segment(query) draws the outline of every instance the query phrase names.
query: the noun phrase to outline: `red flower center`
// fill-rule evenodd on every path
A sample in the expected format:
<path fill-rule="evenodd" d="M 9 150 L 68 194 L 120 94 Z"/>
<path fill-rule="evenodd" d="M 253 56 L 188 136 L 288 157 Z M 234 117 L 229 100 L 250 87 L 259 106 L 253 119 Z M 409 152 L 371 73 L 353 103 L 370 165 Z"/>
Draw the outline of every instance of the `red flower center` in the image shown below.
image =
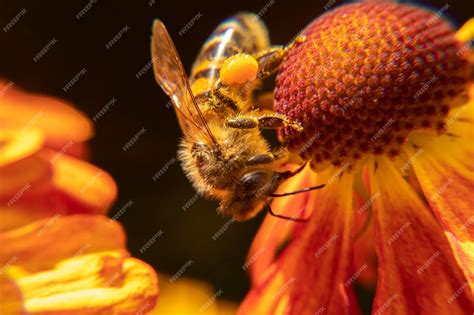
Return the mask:
<path fill-rule="evenodd" d="M 358 160 L 370 154 L 397 156 L 410 131 L 422 129 L 433 129 L 441 132 L 445 130 L 445 118 L 451 107 L 461 105 L 466 99 L 470 73 L 468 62 L 463 55 L 462 44 L 455 39 L 454 30 L 437 14 L 416 7 L 388 2 L 367 2 L 343 6 L 324 15 L 314 21 L 304 30 L 305 40 L 291 51 L 282 65 L 276 81 L 275 98 L 275 109 L 302 124 L 305 130 L 300 134 L 288 128 L 282 130 L 281 135 L 288 143 L 291 150 L 298 152 L 301 157 L 316 164 L 327 162 L 337 165 Z"/>

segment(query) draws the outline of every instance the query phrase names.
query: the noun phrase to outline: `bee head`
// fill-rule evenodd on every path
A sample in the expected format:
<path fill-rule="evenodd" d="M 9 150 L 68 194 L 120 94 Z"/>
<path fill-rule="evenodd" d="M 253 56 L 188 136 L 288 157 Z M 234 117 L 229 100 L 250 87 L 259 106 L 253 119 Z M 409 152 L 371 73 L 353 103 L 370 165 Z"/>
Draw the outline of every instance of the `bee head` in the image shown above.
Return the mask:
<path fill-rule="evenodd" d="M 253 217 L 260 211 L 267 201 L 269 194 L 274 193 L 283 179 L 280 173 L 267 169 L 255 169 L 243 174 L 238 180 L 233 190 L 228 197 L 222 200 L 219 209 L 220 212 L 226 215 L 232 216 L 235 220 L 240 221 L 247 220 Z"/>

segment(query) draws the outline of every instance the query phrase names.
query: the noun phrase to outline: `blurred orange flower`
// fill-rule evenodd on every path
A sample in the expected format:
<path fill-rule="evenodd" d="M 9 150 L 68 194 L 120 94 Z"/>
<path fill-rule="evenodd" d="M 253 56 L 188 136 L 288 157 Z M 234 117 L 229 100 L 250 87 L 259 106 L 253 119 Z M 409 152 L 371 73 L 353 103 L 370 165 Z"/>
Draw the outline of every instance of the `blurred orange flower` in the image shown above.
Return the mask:
<path fill-rule="evenodd" d="M 145 263 L 131 257 L 125 248 L 125 233 L 117 222 L 100 215 L 71 215 L 40 220 L 21 228 L 0 234 L 0 241 L 2 248 L 0 255 L 0 274 L 2 287 L 16 288 L 17 294 L 1 301 L 2 314 L 19 314 L 24 311 L 28 314 L 128 314 L 135 313 L 144 314 L 153 308 L 156 302 L 158 284 L 155 271 Z"/>
<path fill-rule="evenodd" d="M 0 82 L 0 183 L 0 231 L 18 227 L 38 219 L 56 215 L 64 215 L 72 213 L 105 214 L 116 197 L 117 189 L 114 181 L 109 174 L 92 165 L 73 156 L 83 157 L 87 150 L 85 141 L 92 137 L 93 131 L 91 123 L 84 115 L 67 104 L 53 98 L 31 95 L 19 91 L 9 84 Z"/>
<path fill-rule="evenodd" d="M 126 250 L 124 232 L 118 223 L 104 216 L 117 196 L 116 184 L 108 173 L 80 159 L 88 154 L 86 142 L 93 134 L 93 126 L 87 118 L 68 104 L 52 98 L 27 94 L 14 88 L 12 83 L 0 82 L 0 183 L 0 241 L 2 248 L 0 255 L 0 290 L 2 297 L 0 308 L 4 314 L 96 314 L 101 313 L 128 314 L 133 313 L 144 314 L 155 307 L 158 291 L 157 275 L 153 269 L 142 261 L 132 258 Z"/>

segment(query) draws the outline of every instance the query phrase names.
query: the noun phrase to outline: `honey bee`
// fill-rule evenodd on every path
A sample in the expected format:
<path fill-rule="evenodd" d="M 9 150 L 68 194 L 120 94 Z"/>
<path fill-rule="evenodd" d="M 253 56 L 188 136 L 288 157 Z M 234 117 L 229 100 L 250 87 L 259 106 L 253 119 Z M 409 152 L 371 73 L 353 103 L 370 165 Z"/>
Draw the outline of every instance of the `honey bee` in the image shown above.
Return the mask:
<path fill-rule="evenodd" d="M 291 47 L 304 39 L 298 38 L 286 47 L 274 46 L 270 47 L 267 29 L 256 14 L 241 13 L 221 23 L 204 44 L 193 66 L 189 81 L 172 40 L 163 23 L 159 20 L 154 21 L 151 49 L 155 79 L 171 100 L 184 136 L 178 152 L 178 156 L 186 175 L 200 194 L 220 201 L 218 212 L 240 221 L 250 219 L 263 209 L 271 197 L 287 195 L 275 193 L 281 182 L 297 173 L 303 168 L 304 164 L 295 171 L 277 171 L 289 161 L 290 154 L 283 146 L 272 149 L 261 133 L 260 129 L 276 129 L 289 126 L 300 132 L 302 128 L 298 122 L 290 121 L 286 116 L 273 112 L 270 104 L 258 101 L 254 94 L 256 88 L 261 84 L 261 80 L 274 73 Z M 322 188 L 322 184 L 308 189 Z M 284 216 L 272 214 L 276 216 L 289 218 Z"/>

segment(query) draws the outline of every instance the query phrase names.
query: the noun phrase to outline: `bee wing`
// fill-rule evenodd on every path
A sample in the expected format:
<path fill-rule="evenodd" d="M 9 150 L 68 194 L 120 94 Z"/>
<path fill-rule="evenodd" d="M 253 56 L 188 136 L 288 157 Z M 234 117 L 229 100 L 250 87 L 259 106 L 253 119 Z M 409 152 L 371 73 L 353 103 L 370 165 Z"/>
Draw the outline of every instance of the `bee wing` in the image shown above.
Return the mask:
<path fill-rule="evenodd" d="M 192 94 L 186 74 L 179 56 L 170 36 L 161 20 L 155 20 L 153 27 L 153 34 L 151 47 L 154 72 L 156 80 L 166 94 L 170 97 L 179 121 L 181 129 L 185 135 L 189 135 L 196 131 L 203 133 L 211 142 L 217 143 L 205 120 L 203 115 Z"/>

